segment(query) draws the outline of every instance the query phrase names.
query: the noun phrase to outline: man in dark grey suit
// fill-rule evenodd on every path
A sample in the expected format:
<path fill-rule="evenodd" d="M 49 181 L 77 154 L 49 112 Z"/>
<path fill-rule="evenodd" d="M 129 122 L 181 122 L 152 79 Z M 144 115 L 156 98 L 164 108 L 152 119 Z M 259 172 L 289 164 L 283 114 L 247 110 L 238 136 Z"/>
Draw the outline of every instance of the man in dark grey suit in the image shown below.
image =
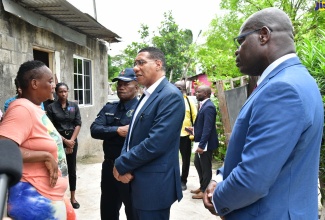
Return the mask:
<path fill-rule="evenodd" d="M 152 47 L 141 49 L 135 59 L 134 68 L 138 82 L 145 87 L 144 94 L 141 98 L 131 121 L 129 131 L 120 156 L 115 160 L 114 175 L 116 179 L 125 183 L 130 182 L 131 189 L 131 193 L 136 219 L 147 220 L 165 220 L 169 219 L 171 206 L 176 200 L 180 201 L 182 197 L 179 162 L 178 152 L 179 144 L 179 137 L 185 111 L 183 98 L 178 89 L 165 78 L 165 58 L 163 53 L 159 49 Z"/>

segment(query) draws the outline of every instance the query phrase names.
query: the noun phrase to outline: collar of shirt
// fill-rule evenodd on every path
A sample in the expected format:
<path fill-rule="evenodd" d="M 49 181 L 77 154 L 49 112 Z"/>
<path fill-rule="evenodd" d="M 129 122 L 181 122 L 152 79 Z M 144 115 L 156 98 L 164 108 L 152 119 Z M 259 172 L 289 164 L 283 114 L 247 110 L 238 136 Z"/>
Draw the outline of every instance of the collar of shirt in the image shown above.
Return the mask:
<path fill-rule="evenodd" d="M 205 102 L 211 98 L 207 98 L 205 99 L 204 100 L 200 102 L 200 107 L 202 107 Z"/>
<path fill-rule="evenodd" d="M 267 77 L 272 70 L 273 70 L 283 62 L 289 59 L 298 56 L 294 53 L 290 53 L 290 54 L 285 55 L 279 58 L 269 65 L 264 71 L 261 76 L 258 80 L 257 82 L 257 86 Z"/>
<path fill-rule="evenodd" d="M 128 110 L 132 107 L 134 103 L 138 101 L 137 97 L 135 96 L 134 98 L 124 103 L 123 103 L 126 110 Z"/>
<path fill-rule="evenodd" d="M 148 88 L 144 88 L 144 89 L 143 91 L 145 95 L 149 97 L 154 91 L 165 77 L 166 76 L 163 76 L 159 79 L 153 84 Z"/>
<path fill-rule="evenodd" d="M 54 101 L 55 104 L 53 105 L 56 105 L 60 107 L 61 109 L 62 107 L 62 105 L 60 101 L 58 100 Z M 67 99 L 66 104 L 66 109 L 69 105 L 69 102 Z"/>

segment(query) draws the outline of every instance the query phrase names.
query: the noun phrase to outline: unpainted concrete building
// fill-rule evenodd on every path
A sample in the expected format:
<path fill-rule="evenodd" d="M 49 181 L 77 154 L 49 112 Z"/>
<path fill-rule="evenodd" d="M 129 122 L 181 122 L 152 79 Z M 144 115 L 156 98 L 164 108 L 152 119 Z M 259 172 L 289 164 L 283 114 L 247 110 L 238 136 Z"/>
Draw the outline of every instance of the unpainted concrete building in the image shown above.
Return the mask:
<path fill-rule="evenodd" d="M 107 61 L 107 43 L 111 43 L 118 42 L 119 36 L 102 26 L 98 22 L 88 15 L 81 12 L 65 0 L 2 0 L 0 8 L 0 108 L 3 112 L 4 103 L 6 99 L 15 95 L 16 89 L 14 83 L 14 79 L 21 64 L 26 61 L 31 60 L 40 60 L 47 64 L 54 74 L 57 82 L 65 82 L 69 87 L 69 100 L 76 100 L 79 104 L 83 124 L 78 137 L 79 143 L 78 157 L 94 154 L 101 151 L 101 142 L 91 138 L 89 129 L 97 114 L 102 107 L 107 101 L 108 90 Z"/>

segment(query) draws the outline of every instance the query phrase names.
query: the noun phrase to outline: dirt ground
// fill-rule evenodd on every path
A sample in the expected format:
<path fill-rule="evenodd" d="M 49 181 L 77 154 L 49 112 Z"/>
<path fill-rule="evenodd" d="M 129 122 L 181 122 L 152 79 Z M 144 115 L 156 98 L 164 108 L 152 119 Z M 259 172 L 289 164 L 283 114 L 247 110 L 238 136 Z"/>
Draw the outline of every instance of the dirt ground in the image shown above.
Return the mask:
<path fill-rule="evenodd" d="M 80 208 L 76 212 L 78 220 L 100 220 L 100 179 L 102 155 L 98 155 L 94 157 L 84 158 L 78 161 L 77 168 L 77 175 L 78 177 L 77 182 L 76 199 L 80 204 Z M 170 220 L 195 220 L 199 219 L 212 220 L 219 220 L 220 218 L 211 214 L 204 206 L 202 200 L 192 199 L 190 191 L 192 189 L 197 189 L 199 186 L 199 182 L 197 172 L 192 162 L 190 169 L 187 186 L 189 188 L 185 191 L 183 191 L 183 199 L 179 203 L 175 202 L 172 206 Z M 126 220 L 126 218 L 123 205 L 120 211 L 120 220 Z M 68 192 L 66 196 L 69 196 Z"/>

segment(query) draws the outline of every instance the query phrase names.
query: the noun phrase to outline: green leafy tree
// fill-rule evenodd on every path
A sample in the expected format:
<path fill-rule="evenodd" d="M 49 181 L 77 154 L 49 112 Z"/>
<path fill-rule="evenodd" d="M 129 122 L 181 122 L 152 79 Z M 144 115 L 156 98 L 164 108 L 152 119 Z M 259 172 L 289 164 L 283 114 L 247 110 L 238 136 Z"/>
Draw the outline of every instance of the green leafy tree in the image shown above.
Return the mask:
<path fill-rule="evenodd" d="M 149 28 L 147 25 L 143 24 L 141 24 L 140 29 L 138 32 L 140 35 L 141 42 L 133 42 L 129 45 L 126 48 L 123 52 L 124 52 L 123 56 L 124 64 L 125 67 L 133 67 L 134 60 L 139 50 L 142 48 L 149 46 L 150 39 L 149 38 Z"/>
<path fill-rule="evenodd" d="M 111 58 L 111 63 L 112 67 L 114 67 L 112 71 L 114 74 L 113 73 L 112 77 L 109 77 L 109 79 L 115 78 L 113 76 L 117 74 L 124 69 L 127 68 L 133 67 L 135 57 L 140 49 L 149 46 L 149 29 L 147 25 L 141 24 L 140 29 L 138 32 L 140 35 L 140 42 L 133 42 L 126 47 L 121 54 L 115 56 Z"/>
<path fill-rule="evenodd" d="M 174 20 L 171 11 L 164 13 L 164 18 L 165 20 L 161 22 L 161 26 L 158 29 L 158 35 L 155 35 L 152 39 L 152 45 L 160 49 L 164 52 L 166 59 L 166 64 L 167 68 L 166 73 L 166 77 L 171 81 L 175 81 L 181 78 L 183 74 L 184 69 L 187 63 L 190 58 L 189 53 L 190 46 L 193 40 L 193 35 L 191 30 L 186 30 L 180 29 Z"/>
<path fill-rule="evenodd" d="M 114 78 L 119 74 L 120 70 L 117 66 L 113 65 L 112 64 L 112 58 L 109 54 L 108 57 L 108 81 L 110 81 Z"/>
<path fill-rule="evenodd" d="M 241 75 L 238 69 L 235 65 L 235 58 L 234 54 L 236 48 L 234 43 L 233 38 L 238 35 L 239 28 L 242 21 L 235 12 L 231 12 L 223 16 L 216 16 L 211 22 L 208 31 L 203 34 L 206 36 L 206 43 L 201 45 L 198 47 L 197 58 L 198 62 L 202 64 L 203 72 L 207 73 L 211 81 L 215 81 L 223 79 L 232 78 L 236 77 Z"/>
<path fill-rule="evenodd" d="M 137 54 L 140 49 L 149 46 L 154 46 L 160 49 L 164 52 L 166 59 L 166 64 L 167 68 L 166 73 L 166 77 L 171 81 L 175 81 L 181 78 L 185 68 L 191 56 L 191 51 L 193 39 L 192 31 L 187 29 L 184 30 L 179 28 L 179 27 L 175 22 L 171 12 L 164 13 L 164 19 L 161 24 L 158 28 L 157 32 L 152 32 L 153 37 L 150 39 L 150 34 L 149 27 L 142 23 L 138 32 L 140 35 L 140 42 L 133 42 L 124 49 L 123 53 L 113 58 L 114 61 L 112 65 L 118 65 L 123 68 L 133 66 L 134 60 Z M 193 69 L 190 69 L 191 74 Z"/>
<path fill-rule="evenodd" d="M 317 28 L 316 23 L 316 19 L 321 20 L 320 16 L 315 14 L 307 16 L 305 15 L 313 11 L 314 5 L 307 1 L 303 0 L 252 0 L 248 1 L 244 0 L 223 0 L 220 5 L 221 9 L 227 10 L 227 13 L 221 16 L 217 16 L 212 20 L 208 31 L 204 33 L 207 39 L 206 43 L 198 47 L 197 59 L 202 65 L 203 71 L 208 74 L 210 80 L 214 81 L 222 79 L 233 78 L 241 75 L 236 66 L 235 65 L 235 56 L 234 58 L 235 48 L 233 42 L 233 38 L 238 35 L 241 24 L 252 14 L 264 8 L 271 7 L 276 7 L 285 11 L 291 19 L 294 27 L 296 41 L 298 42 L 307 36 L 314 35 Z"/>

